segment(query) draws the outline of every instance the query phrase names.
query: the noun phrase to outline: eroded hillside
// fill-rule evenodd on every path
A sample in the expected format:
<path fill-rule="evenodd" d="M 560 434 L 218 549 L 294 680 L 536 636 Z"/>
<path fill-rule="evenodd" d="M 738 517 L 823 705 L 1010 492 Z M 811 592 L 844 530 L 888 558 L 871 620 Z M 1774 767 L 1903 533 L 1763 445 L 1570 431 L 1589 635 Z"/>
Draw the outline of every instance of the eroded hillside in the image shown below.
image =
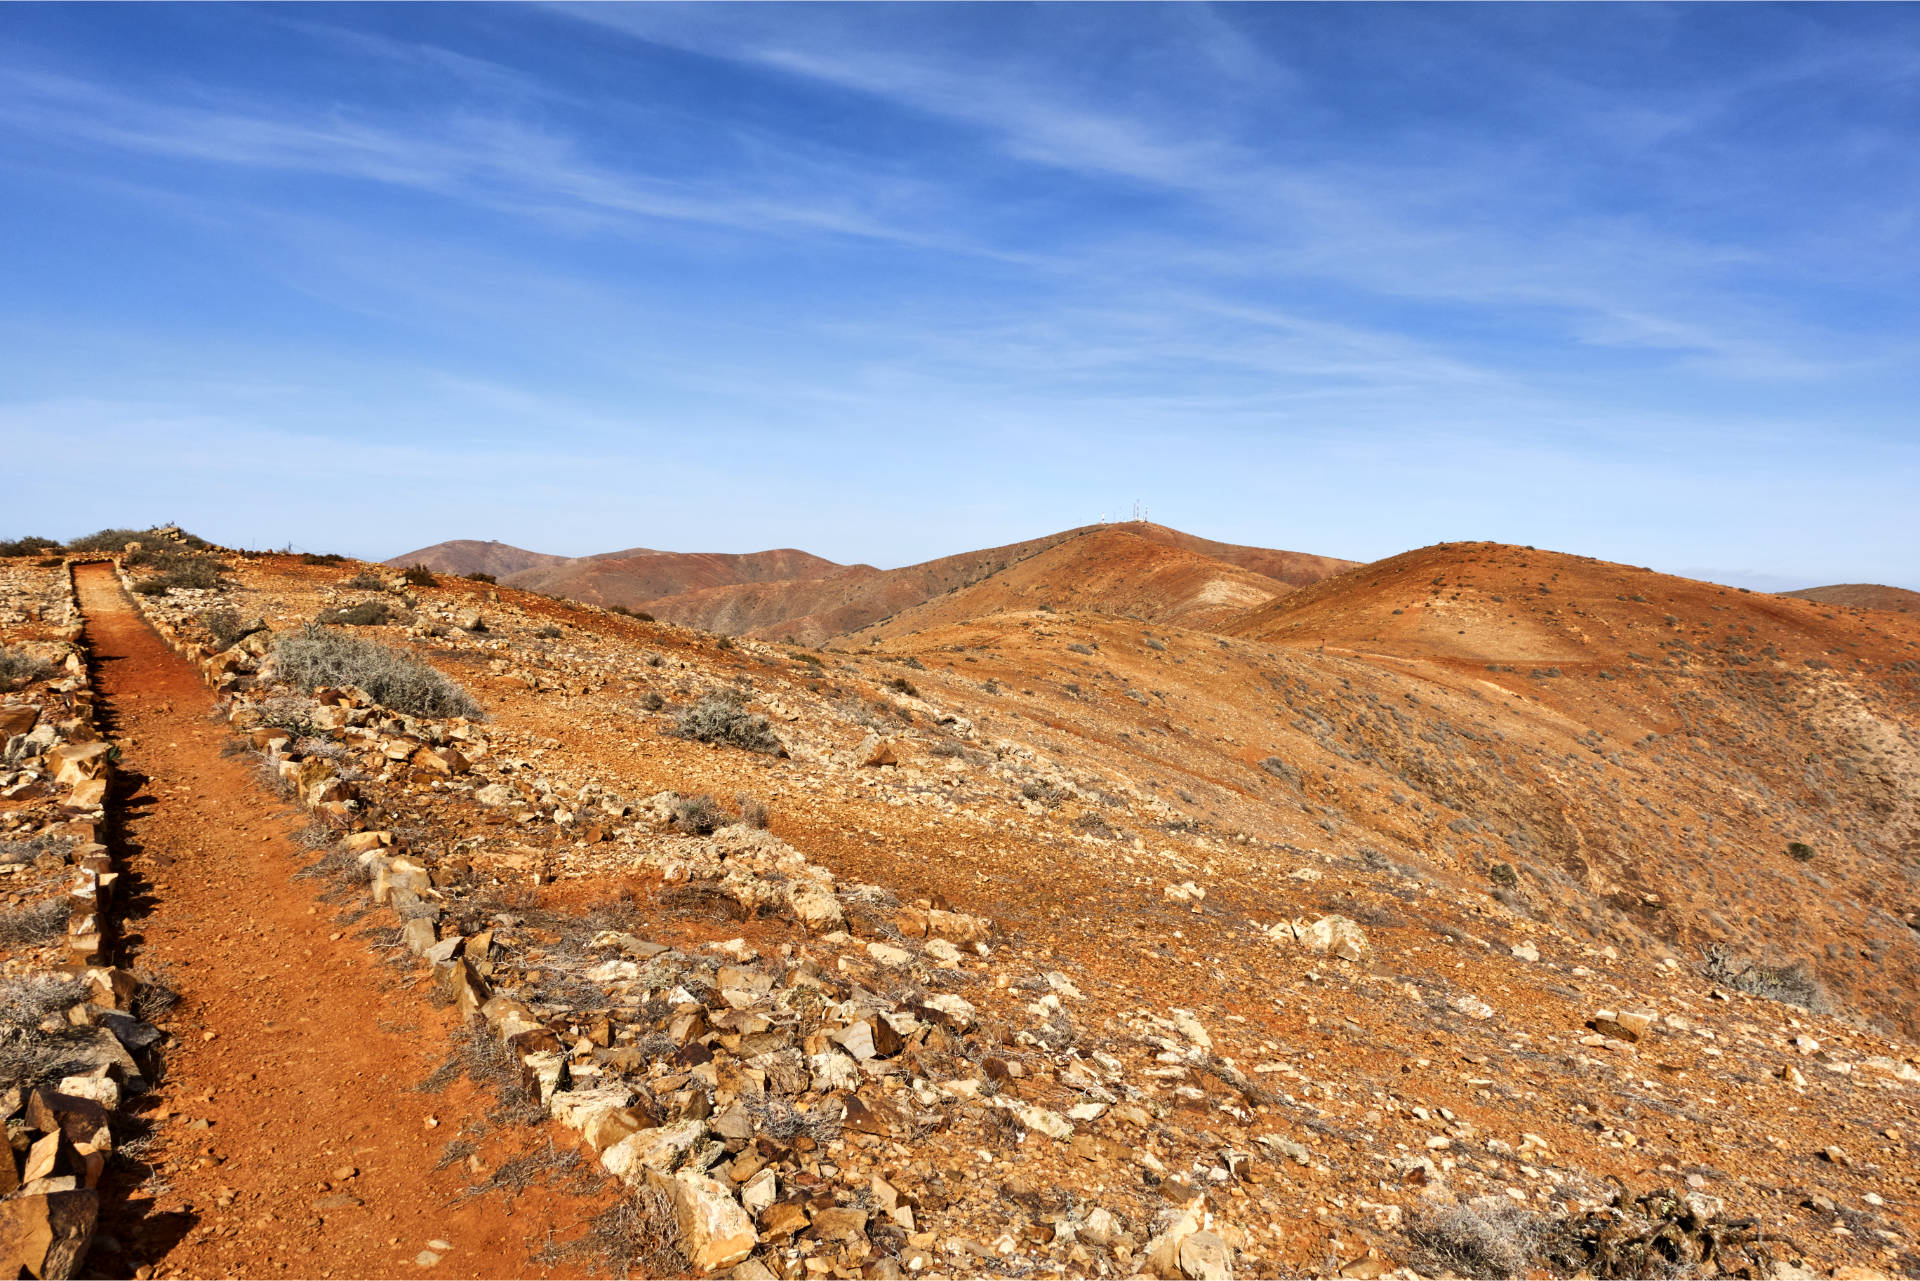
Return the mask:
<path fill-rule="evenodd" d="M 722 638 L 472 583 L 350 588 L 343 568 L 274 557 L 239 560 L 226 606 L 270 629 L 214 662 L 234 689 L 229 714 L 350 826 L 391 833 L 427 871 L 435 943 L 483 957 L 488 988 L 566 1055 L 574 1084 L 647 1119 L 601 1153 L 647 1151 L 722 1223 L 752 1222 L 703 1259 L 784 1276 L 862 1271 L 1216 1274 L 1552 1271 L 1642 1275 L 1661 1260 L 1605 1253 L 1669 1221 L 1672 1240 L 1725 1242 L 1706 1271 L 1915 1270 L 1913 936 L 1915 629 L 1905 620 L 1738 592 L 1527 549 L 1456 544 L 1371 565 L 1244 613 L 1225 636 L 1065 607 L 993 613 L 827 652 Z M 383 622 L 333 628 L 416 652 L 473 691 L 486 723 L 395 720 L 356 694 L 286 692 L 270 641 L 331 610 L 374 603 Z M 192 640 L 203 601 L 179 592 L 155 606 Z M 619 904 L 624 942 L 567 924 Z"/>

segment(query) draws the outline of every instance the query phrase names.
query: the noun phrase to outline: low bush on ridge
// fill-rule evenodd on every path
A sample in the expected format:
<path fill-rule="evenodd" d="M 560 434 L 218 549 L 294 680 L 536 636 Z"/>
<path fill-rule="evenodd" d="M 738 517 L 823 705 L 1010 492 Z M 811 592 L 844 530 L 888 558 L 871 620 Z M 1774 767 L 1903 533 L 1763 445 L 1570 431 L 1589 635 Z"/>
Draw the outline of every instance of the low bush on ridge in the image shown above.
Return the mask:
<path fill-rule="evenodd" d="M 460 717 L 484 719 L 483 709 L 466 690 L 431 666 L 405 652 L 372 640 L 354 637 L 319 626 L 311 626 L 301 633 L 282 634 L 274 646 L 275 667 L 283 678 L 309 692 L 328 686 L 357 686 L 383 706 L 405 714 L 424 717 Z"/>

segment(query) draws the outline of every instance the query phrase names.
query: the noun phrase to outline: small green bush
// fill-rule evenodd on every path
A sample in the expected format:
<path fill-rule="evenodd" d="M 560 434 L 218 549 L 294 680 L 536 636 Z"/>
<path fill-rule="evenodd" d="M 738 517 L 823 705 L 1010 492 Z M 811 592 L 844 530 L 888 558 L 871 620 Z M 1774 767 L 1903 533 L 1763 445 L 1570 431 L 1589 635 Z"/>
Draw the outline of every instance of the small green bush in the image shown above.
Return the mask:
<path fill-rule="evenodd" d="M 362 570 L 342 581 L 341 586 L 354 590 L 386 590 L 388 586 L 386 578 L 374 571 Z"/>
<path fill-rule="evenodd" d="M 1489 879 L 1498 885 L 1507 888 L 1512 888 L 1518 885 L 1518 877 L 1515 869 L 1510 863 L 1500 862 L 1492 865 L 1489 871 Z"/>
<path fill-rule="evenodd" d="M 903 677 L 894 677 L 885 682 L 886 687 L 905 695 L 917 698 L 919 692 L 915 686 Z"/>
<path fill-rule="evenodd" d="M 11 557 L 40 555 L 49 550 L 60 546 L 55 540 L 34 536 L 27 536 L 14 540 L 0 541 L 0 557 Z"/>
<path fill-rule="evenodd" d="M 750 713 L 735 700 L 724 696 L 710 695 L 703 698 L 680 714 L 675 729 L 680 736 L 698 741 L 729 745 L 756 752 L 775 754 L 782 749 L 765 716 Z"/>
<path fill-rule="evenodd" d="M 302 563 L 311 566 L 329 566 L 343 563 L 346 558 L 340 553 L 307 553 L 302 555 Z"/>
<path fill-rule="evenodd" d="M 1804 842 L 1794 841 L 1788 843 L 1787 850 L 1788 854 L 1797 861 L 1810 862 L 1816 857 L 1816 851 L 1813 846 Z"/>
<path fill-rule="evenodd" d="M 440 672 L 410 654 L 372 640 L 350 636 L 315 625 L 298 634 L 289 633 L 279 636 L 274 647 L 275 664 L 282 677 L 309 693 L 326 686 L 357 686 L 388 709 L 414 716 L 484 718 L 484 712 L 470 694 Z"/>
<path fill-rule="evenodd" d="M 469 581 L 489 584 L 497 584 L 497 576 L 481 571 L 474 571 L 464 576 Z"/>
<path fill-rule="evenodd" d="M 431 570 L 425 565 L 417 564 L 406 569 L 402 576 L 405 583 L 411 586 L 422 587 L 434 587 L 437 583 L 437 579 Z"/>

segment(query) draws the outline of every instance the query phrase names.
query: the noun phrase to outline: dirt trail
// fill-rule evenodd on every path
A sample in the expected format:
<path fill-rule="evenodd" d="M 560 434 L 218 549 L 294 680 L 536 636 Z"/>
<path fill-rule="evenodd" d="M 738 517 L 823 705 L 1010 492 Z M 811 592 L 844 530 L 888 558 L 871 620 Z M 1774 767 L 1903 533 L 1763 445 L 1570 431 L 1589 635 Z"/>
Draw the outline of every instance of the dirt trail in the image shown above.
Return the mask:
<path fill-rule="evenodd" d="M 500 1193 L 462 1200 L 474 1172 L 462 1164 L 435 1172 L 445 1145 L 492 1104 L 464 1080 L 434 1094 L 413 1089 L 444 1059 L 452 1018 L 409 989 L 319 897 L 320 885 L 291 876 L 306 859 L 291 837 L 305 818 L 262 787 L 243 759 L 222 756 L 226 728 L 208 719 L 208 690 L 134 610 L 108 565 L 78 566 L 76 577 L 109 733 L 123 746 L 121 855 L 135 885 L 122 961 L 162 972 L 184 997 L 168 1026 L 180 1044 L 168 1051 L 153 1121 L 152 1178 L 111 1198 L 89 1268 L 108 1276 L 549 1276 L 529 1259 L 553 1231 L 566 1239 L 601 1205 L 538 1186 L 509 1201 Z M 482 1169 L 515 1152 L 481 1145 Z M 531 1134 L 493 1136 L 525 1149 Z"/>

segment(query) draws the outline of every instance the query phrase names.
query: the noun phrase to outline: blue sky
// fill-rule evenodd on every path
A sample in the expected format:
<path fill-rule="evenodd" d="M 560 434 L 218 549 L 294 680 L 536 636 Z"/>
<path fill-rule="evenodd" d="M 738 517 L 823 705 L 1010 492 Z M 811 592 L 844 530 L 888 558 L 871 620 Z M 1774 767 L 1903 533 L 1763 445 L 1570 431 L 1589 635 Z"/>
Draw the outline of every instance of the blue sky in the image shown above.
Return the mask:
<path fill-rule="evenodd" d="M 889 566 L 1125 514 L 1138 498 L 1158 521 L 1220 539 L 1371 559 L 1438 540 L 1493 537 L 1771 588 L 1861 579 L 1920 587 L 1920 10 L 1910 6 L 974 6 L 6 6 L 0 10 L 0 438 L 25 467 L 7 482 L 0 536 L 176 519 L 220 541 L 389 555 L 447 537 L 492 538 L 564 554 L 631 546 L 740 551 L 780 545 Z"/>

